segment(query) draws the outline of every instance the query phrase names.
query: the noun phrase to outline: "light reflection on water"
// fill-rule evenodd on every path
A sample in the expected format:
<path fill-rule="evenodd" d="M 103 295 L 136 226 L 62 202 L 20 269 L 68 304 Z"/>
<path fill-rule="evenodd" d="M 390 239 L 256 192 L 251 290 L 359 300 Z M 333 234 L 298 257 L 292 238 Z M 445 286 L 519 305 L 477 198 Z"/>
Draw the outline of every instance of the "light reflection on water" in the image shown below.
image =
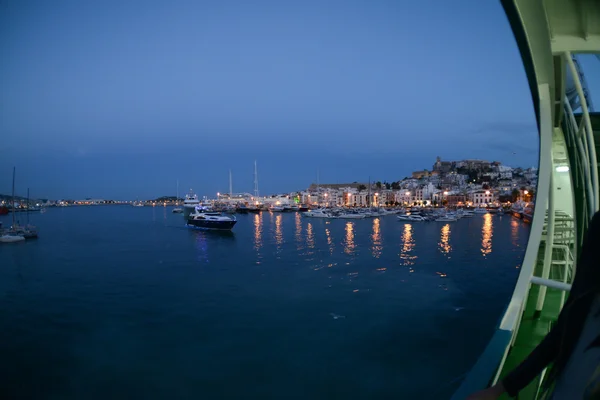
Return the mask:
<path fill-rule="evenodd" d="M 333 255 L 334 251 L 334 244 L 333 239 L 330 232 L 329 228 L 325 228 L 325 232 L 329 249 L 330 250 L 330 254 Z"/>
<path fill-rule="evenodd" d="M 314 235 L 312 223 L 311 225 L 310 221 L 307 225 L 307 229 L 306 242 L 308 248 L 310 249 L 314 249 L 315 245 Z M 309 251 L 308 254 L 313 254 L 313 251 Z"/>
<path fill-rule="evenodd" d="M 519 234 L 519 222 L 515 218 L 511 218 L 511 234 L 512 244 L 515 246 L 519 246 L 518 242 Z"/>
<path fill-rule="evenodd" d="M 205 233 L 203 232 L 196 232 L 196 247 L 198 251 L 198 260 L 202 262 L 207 263 L 209 262 L 208 255 L 207 239 Z"/>
<path fill-rule="evenodd" d="M 371 237 L 372 241 L 372 254 L 374 258 L 378 258 L 381 256 L 383 248 L 382 243 L 380 225 L 380 218 L 374 218 L 372 228 L 372 233 Z"/>
<path fill-rule="evenodd" d="M 278 214 L 275 220 L 275 240 L 279 250 L 281 245 L 283 242 L 282 221 L 282 215 Z"/>
<path fill-rule="evenodd" d="M 404 226 L 402 237 L 402 246 L 400 254 L 400 257 L 403 262 L 403 265 L 414 265 L 417 256 L 412 253 L 415 247 L 415 242 L 413 236 L 413 228 L 411 224 L 407 223 Z"/>
<path fill-rule="evenodd" d="M 355 247 L 354 236 L 355 238 L 354 230 L 354 226 L 353 222 L 347 222 L 345 226 L 346 237 L 345 238 L 345 245 L 344 252 L 347 254 L 354 254 Z"/>
<path fill-rule="evenodd" d="M 484 220 L 482 228 L 482 245 L 481 252 L 484 257 L 492 252 L 492 237 L 493 233 L 492 214 L 488 213 L 483 216 Z"/>
<path fill-rule="evenodd" d="M 442 254 L 447 255 L 451 252 L 452 248 L 450 244 L 449 245 L 450 233 L 450 224 L 445 224 L 441 229 L 441 235 L 439 244 L 439 248 L 442 253 Z"/>
<path fill-rule="evenodd" d="M 383 237 L 389 226 L 382 218 L 375 218 L 370 221 L 346 221 L 341 224 L 337 222 L 304 219 L 298 212 L 294 216 L 287 214 L 269 214 L 270 218 L 265 221 L 263 213 L 251 215 L 253 223 L 254 245 L 259 264 L 265 255 L 262 251 L 268 243 L 273 243 L 276 254 L 281 254 L 286 239 L 283 227 L 284 219 L 292 217 L 295 225 L 294 236 L 298 252 L 305 251 L 304 255 L 313 256 L 318 246 L 322 246 L 324 251 L 325 241 L 330 255 L 335 256 L 336 248 L 339 253 L 353 256 L 357 255 L 360 247 L 371 250 L 366 254 L 375 259 L 384 257 Z M 421 229 L 421 224 L 402 223 L 397 227 L 402 230 L 399 256 L 401 265 L 412 267 L 417 263 L 420 256 L 416 249 L 415 230 Z M 437 247 L 439 252 L 449 259 L 458 246 L 462 248 L 461 233 L 463 225 L 445 224 L 439 228 Z M 494 227 L 495 217 L 491 214 L 486 214 L 482 216 L 481 237 L 481 244 L 475 248 L 479 247 L 479 251 L 484 258 L 494 250 L 492 244 Z M 519 231 L 522 227 L 519 221 L 510 219 L 510 243 L 517 247 L 520 239 Z M 341 248 L 336 246 L 335 235 L 343 225 L 344 232 Z M 365 233 L 368 241 L 362 242 L 356 238 L 357 230 Z M 267 244 L 263 236 L 265 227 L 270 232 Z M 424 242 L 424 248 L 431 248 L 435 241 L 430 244 Z M 319 244 L 319 237 L 324 238 L 323 243 Z M 454 237 L 451 243 L 452 233 Z"/>
<path fill-rule="evenodd" d="M 296 213 L 295 218 L 295 239 L 297 243 L 297 250 L 301 250 L 302 248 L 302 218 L 300 214 L 301 213 Z"/>
<path fill-rule="evenodd" d="M 257 252 L 257 255 L 260 260 L 261 257 L 260 250 L 263 244 L 262 239 L 262 232 L 263 224 L 262 213 L 254 214 L 254 247 Z M 257 264 L 261 262 L 257 260 Z"/>

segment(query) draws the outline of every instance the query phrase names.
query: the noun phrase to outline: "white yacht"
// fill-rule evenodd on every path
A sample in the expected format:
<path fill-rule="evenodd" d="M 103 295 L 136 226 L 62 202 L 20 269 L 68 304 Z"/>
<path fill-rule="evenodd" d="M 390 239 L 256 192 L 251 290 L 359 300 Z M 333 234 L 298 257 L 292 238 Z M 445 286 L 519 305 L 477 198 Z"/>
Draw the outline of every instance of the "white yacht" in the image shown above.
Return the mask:
<path fill-rule="evenodd" d="M 320 209 L 315 210 L 306 211 L 301 214 L 306 217 L 319 218 L 333 218 L 333 216 L 328 212 L 324 210 Z"/>
<path fill-rule="evenodd" d="M 197 195 L 190 188 L 190 192 L 186 195 L 183 205 L 184 205 L 184 218 L 188 218 L 190 214 L 194 211 L 195 207 L 200 204 L 200 202 Z"/>
<path fill-rule="evenodd" d="M 397 218 L 402 221 L 409 221 L 413 222 L 422 221 L 426 221 L 426 220 L 423 216 L 414 214 L 410 214 L 412 215 L 398 215 Z"/>
<path fill-rule="evenodd" d="M 337 218 L 344 219 L 363 219 L 367 217 L 367 214 L 365 213 L 344 213 L 337 215 L 336 219 Z"/>
<path fill-rule="evenodd" d="M 190 227 L 202 229 L 230 231 L 237 222 L 235 216 L 224 215 L 220 212 L 213 212 L 210 208 L 203 205 L 194 206 L 194 211 L 187 218 L 187 226 Z"/>
<path fill-rule="evenodd" d="M 435 219 L 436 222 L 452 222 L 457 221 L 457 218 L 455 216 L 451 215 L 444 215 Z"/>
<path fill-rule="evenodd" d="M 479 207 L 477 208 L 473 211 L 475 215 L 476 214 L 487 214 L 488 212 L 488 210 L 484 208 Z"/>
<path fill-rule="evenodd" d="M 7 233 L 0 236 L 0 242 L 3 243 L 9 243 L 23 241 L 25 240 L 25 237 L 21 235 Z"/>

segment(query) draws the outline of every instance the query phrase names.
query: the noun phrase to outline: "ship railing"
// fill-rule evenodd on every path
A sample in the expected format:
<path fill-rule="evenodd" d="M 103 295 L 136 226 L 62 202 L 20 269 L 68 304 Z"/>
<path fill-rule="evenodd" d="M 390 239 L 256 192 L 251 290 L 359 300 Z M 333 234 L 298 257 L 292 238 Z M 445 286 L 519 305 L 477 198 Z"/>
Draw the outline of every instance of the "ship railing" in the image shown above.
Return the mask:
<path fill-rule="evenodd" d="M 476 391 L 489 386 L 498 380 L 502 367 L 511 347 L 510 345 L 513 338 L 513 334 L 519 330 L 518 324 L 514 330 L 508 330 L 497 328 L 488 344 L 465 379 L 460 386 L 454 393 L 450 400 L 463 400 Z M 562 281 L 534 276 L 530 277 L 530 284 L 560 290 L 564 293 L 571 291 L 571 285 Z M 519 316 L 523 313 L 523 309 L 519 309 L 507 310 L 507 314 L 513 313 Z"/>

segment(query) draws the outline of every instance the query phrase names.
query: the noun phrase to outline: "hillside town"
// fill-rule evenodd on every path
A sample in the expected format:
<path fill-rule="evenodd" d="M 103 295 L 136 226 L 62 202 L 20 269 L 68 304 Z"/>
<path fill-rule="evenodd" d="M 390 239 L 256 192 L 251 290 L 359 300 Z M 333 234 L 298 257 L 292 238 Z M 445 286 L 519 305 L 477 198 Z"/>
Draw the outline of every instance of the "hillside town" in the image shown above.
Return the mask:
<path fill-rule="evenodd" d="M 237 204 L 241 203 L 265 206 L 266 207 L 291 203 L 302 204 L 315 207 L 424 206 L 442 207 L 495 207 L 521 201 L 529 203 L 534 201 L 537 182 L 537 169 L 505 166 L 501 162 L 470 159 L 455 161 L 445 161 L 438 156 L 430 169 L 413 171 L 411 176 L 392 182 L 383 181 L 340 183 L 313 183 L 305 190 L 289 193 L 263 196 L 259 196 L 257 187 L 254 193 L 217 193 L 215 200 L 220 203 Z M 131 201 L 120 201 L 88 198 L 81 200 L 34 200 L 36 206 L 97 205 L 110 204 L 131 204 Z M 172 205 L 181 203 L 184 199 L 179 199 L 175 196 L 165 196 L 159 198 L 132 202 L 144 205 Z M 22 207 L 27 203 L 24 198 L 17 198 L 15 207 Z M 0 205 L 9 205 L 10 201 L 8 195 L 0 199 Z"/>
<path fill-rule="evenodd" d="M 537 181 L 537 168 L 524 169 L 507 166 L 497 161 L 492 162 L 472 159 L 457 161 L 444 161 L 438 156 L 430 171 L 426 169 L 412 172 L 412 176 L 393 182 L 379 181 L 368 183 L 358 183 L 312 184 L 307 190 L 293 194 L 298 202 L 311 205 L 364 207 L 369 206 L 445 206 L 452 207 L 471 206 L 476 207 L 497 206 L 518 201 L 530 202 L 534 200 Z"/>

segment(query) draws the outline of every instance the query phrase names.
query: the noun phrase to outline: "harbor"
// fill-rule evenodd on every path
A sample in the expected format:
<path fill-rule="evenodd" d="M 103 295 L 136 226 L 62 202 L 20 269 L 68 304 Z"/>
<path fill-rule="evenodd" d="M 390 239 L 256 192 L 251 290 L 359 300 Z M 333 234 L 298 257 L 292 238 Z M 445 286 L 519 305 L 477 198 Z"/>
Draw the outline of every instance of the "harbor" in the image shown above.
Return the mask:
<path fill-rule="evenodd" d="M 104 394 L 106 379 L 120 381 L 120 394 L 166 397 L 205 378 L 215 384 L 198 389 L 205 397 L 266 397 L 273 391 L 284 394 L 292 387 L 301 387 L 305 397 L 320 396 L 324 380 L 330 383 L 337 393 L 350 397 L 389 397 L 399 390 L 415 399 L 432 378 L 449 384 L 430 393 L 446 399 L 454 387 L 450 382 L 471 365 L 488 342 L 481 330 L 492 328 L 512 290 L 529 234 L 529 226 L 509 215 L 485 214 L 450 222 L 399 222 L 396 214 L 358 219 L 307 219 L 301 212 L 268 212 L 236 214 L 237 223 L 230 232 L 186 229 L 182 214 L 171 213 L 173 206 L 131 208 L 109 206 L 50 207 L 45 214 L 31 214 L 30 220 L 40 231 L 40 239 L 0 247 L 0 288 L 10 295 L 3 316 L 5 329 L 1 332 L 4 360 L 12 365 L 5 376 L 9 394 L 19 389 L 24 397 L 52 396 L 81 399 L 89 391 Z M 416 370 L 414 357 L 438 360 Z M 446 349 L 442 359 L 430 347 Z M 194 374 L 187 374 L 190 361 L 195 363 Z M 306 364 L 327 366 L 322 369 L 306 368 Z M 463 329 L 474 324 L 483 328 L 476 330 Z M 302 386 L 297 386 L 297 375 L 302 375 Z M 354 385 L 360 375 L 364 384 Z M 11 215 L 0 217 L 6 224 Z M 108 372 L 97 375 L 98 367 Z M 25 384 L 35 378 L 37 385 Z"/>

